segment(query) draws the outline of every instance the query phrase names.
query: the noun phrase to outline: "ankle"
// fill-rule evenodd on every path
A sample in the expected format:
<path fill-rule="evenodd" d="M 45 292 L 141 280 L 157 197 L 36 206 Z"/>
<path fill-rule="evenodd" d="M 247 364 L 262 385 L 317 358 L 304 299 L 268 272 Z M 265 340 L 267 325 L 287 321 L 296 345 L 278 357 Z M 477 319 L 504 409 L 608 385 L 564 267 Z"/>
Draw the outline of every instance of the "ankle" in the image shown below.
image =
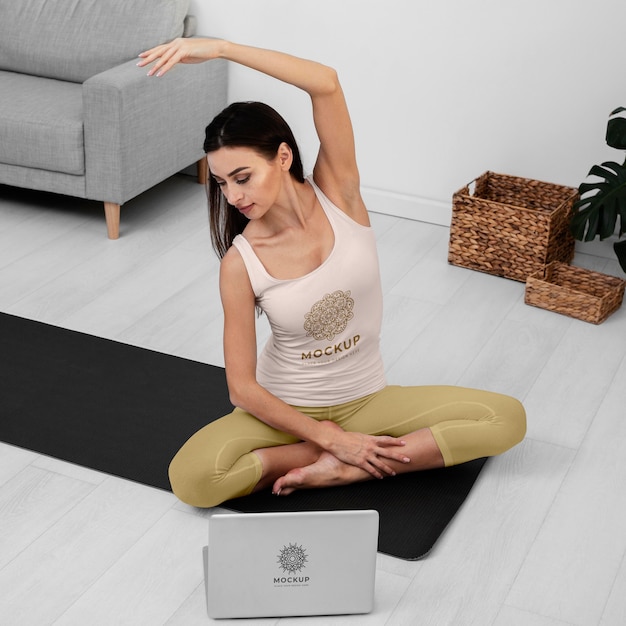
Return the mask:
<path fill-rule="evenodd" d="M 261 466 L 261 476 L 253 491 L 259 491 L 272 486 L 277 479 L 294 469 L 313 464 L 319 459 L 322 452 L 321 448 L 310 442 L 297 443 L 257 449 L 252 452 L 259 459 Z"/>

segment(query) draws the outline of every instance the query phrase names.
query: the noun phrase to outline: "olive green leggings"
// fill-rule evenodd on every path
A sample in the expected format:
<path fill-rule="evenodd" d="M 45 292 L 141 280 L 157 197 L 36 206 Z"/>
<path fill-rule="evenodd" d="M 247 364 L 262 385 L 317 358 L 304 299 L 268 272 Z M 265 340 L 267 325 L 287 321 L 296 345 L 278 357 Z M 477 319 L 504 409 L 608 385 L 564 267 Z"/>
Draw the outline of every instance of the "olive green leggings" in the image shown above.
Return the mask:
<path fill-rule="evenodd" d="M 345 404 L 331 407 L 296 407 L 302 412 L 318 420 L 331 420 L 346 430 L 375 435 L 388 435 L 399 437 L 424 428 L 430 428 L 447 466 L 502 453 L 521 441 L 526 431 L 525 412 L 520 402 L 508 396 L 479 390 L 447 386 L 404 387 L 388 386 L 379 392 Z M 179 499 L 198 508 L 215 506 L 229 499 L 251 493 L 261 476 L 262 468 L 258 457 L 252 450 L 298 442 L 296 438 L 273 428 L 241 409 L 236 409 L 231 413 L 209 424 L 193 435 L 181 448 L 170 464 L 169 473 L 172 489 Z"/>

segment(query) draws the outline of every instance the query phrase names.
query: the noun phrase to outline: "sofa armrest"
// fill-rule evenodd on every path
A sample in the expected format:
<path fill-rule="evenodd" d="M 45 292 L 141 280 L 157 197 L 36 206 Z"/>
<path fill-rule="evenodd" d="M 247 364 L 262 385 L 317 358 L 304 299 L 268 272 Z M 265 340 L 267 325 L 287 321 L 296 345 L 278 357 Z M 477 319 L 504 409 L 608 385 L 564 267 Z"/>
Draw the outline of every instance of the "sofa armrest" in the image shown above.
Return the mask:
<path fill-rule="evenodd" d="M 147 68 L 138 68 L 134 60 L 93 76 L 83 84 L 83 93 L 86 177 L 86 195 L 91 199 L 121 204 L 195 162 L 203 156 L 204 128 L 227 103 L 227 62 L 217 60 L 202 64 L 180 65 L 161 78 L 146 76 Z"/>

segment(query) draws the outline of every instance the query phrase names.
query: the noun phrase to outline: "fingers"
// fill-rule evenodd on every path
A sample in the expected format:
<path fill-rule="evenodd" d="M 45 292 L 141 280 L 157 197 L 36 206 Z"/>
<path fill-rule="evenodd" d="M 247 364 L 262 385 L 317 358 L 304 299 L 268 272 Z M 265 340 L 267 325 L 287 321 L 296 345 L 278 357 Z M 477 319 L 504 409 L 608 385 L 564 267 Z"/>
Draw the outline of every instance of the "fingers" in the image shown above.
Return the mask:
<path fill-rule="evenodd" d="M 391 460 L 399 463 L 406 464 L 410 463 L 410 458 L 404 455 L 395 453 L 391 454 L 387 449 L 383 448 L 375 452 L 366 460 L 362 463 L 361 467 L 376 478 L 381 479 L 387 476 L 395 476 L 397 472 L 386 460 Z"/>
<path fill-rule="evenodd" d="M 380 457 L 391 459 L 399 462 L 406 463 L 410 463 L 410 458 L 401 452 L 396 452 L 394 448 L 397 447 L 405 447 L 406 442 L 398 438 L 387 436 L 382 436 L 380 437 L 376 437 L 377 443 L 376 454 Z"/>
<path fill-rule="evenodd" d="M 387 476 L 395 476 L 397 472 L 389 461 L 405 464 L 410 463 L 410 458 L 399 449 L 407 445 L 403 440 L 389 436 L 374 436 L 351 432 L 345 432 L 333 440 L 334 445 L 330 447 L 329 452 L 345 463 L 356 466 L 367 472 L 375 478 L 381 479 Z"/>
<path fill-rule="evenodd" d="M 138 55 L 141 60 L 136 64 L 140 67 L 147 65 L 155 60 L 160 57 L 164 50 L 166 49 L 167 45 L 161 45 L 156 47 L 149 50 L 143 52 Z"/>
<path fill-rule="evenodd" d="M 385 435 L 381 436 L 374 437 L 380 445 L 389 446 L 403 446 L 407 444 L 404 440 L 390 436 Z"/>
<path fill-rule="evenodd" d="M 363 468 L 367 471 L 374 477 L 381 480 L 387 477 L 391 477 L 396 475 L 395 471 L 384 463 L 377 462 L 378 467 L 372 463 L 367 467 Z"/>
<path fill-rule="evenodd" d="M 154 62 L 154 66 L 148 71 L 148 76 L 162 76 L 178 63 L 199 63 L 213 59 L 217 57 L 221 46 L 224 42 L 220 40 L 205 38 L 179 38 L 139 54 L 140 60 L 136 65 L 142 67 Z"/>
<path fill-rule="evenodd" d="M 152 76 L 156 75 L 158 77 L 162 76 L 174 66 L 178 61 L 173 51 L 171 50 L 166 50 L 156 56 L 152 55 L 152 61 L 156 59 L 156 63 L 149 70 L 147 75 Z M 152 62 L 148 60 L 146 64 Z"/>
<path fill-rule="evenodd" d="M 139 66 L 143 66 L 151 62 L 160 56 L 161 52 L 167 47 L 163 44 L 143 52 L 138 55 L 141 60 L 138 64 Z"/>
<path fill-rule="evenodd" d="M 403 453 L 396 451 L 395 447 L 402 447 L 406 445 L 404 441 L 393 437 L 385 436 L 376 438 L 378 446 L 374 450 L 375 455 L 373 460 L 370 462 L 377 470 L 385 475 L 391 476 L 395 476 L 396 472 L 394 468 L 390 466 L 386 460 L 395 461 L 399 463 L 406 464 L 410 463 L 411 459 Z"/>
<path fill-rule="evenodd" d="M 181 62 L 183 56 L 178 43 L 178 39 L 169 43 L 161 45 L 144 52 L 139 55 L 141 60 L 136 64 L 140 67 L 143 67 L 155 61 L 156 61 L 152 68 L 148 72 L 148 76 L 162 76 L 168 71 L 177 63 Z"/>
<path fill-rule="evenodd" d="M 378 478 L 382 478 L 385 476 L 395 476 L 397 473 L 395 469 L 380 456 L 378 456 L 369 462 L 370 466 L 373 468 L 374 472 L 370 472 L 377 476 Z M 393 458 L 400 463 L 406 464 L 411 461 L 407 457 L 403 457 L 398 459 Z"/>

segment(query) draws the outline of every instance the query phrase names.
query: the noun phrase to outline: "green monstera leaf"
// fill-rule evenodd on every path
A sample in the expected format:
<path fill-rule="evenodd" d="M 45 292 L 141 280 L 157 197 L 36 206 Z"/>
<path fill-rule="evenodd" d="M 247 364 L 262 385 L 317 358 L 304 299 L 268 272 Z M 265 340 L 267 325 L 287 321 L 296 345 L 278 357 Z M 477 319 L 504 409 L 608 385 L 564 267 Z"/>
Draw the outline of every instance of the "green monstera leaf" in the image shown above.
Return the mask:
<path fill-rule="evenodd" d="M 597 181 L 582 183 L 579 187 L 580 198 L 574 205 L 574 212 L 571 224 L 571 229 L 575 238 L 581 241 L 591 241 L 597 236 L 604 239 L 614 234 L 618 217 L 620 221 L 619 237 L 626 231 L 626 166 L 613 162 L 606 162 L 600 165 L 593 166 L 587 175 L 599 177 Z"/>
<path fill-rule="evenodd" d="M 610 118 L 607 125 L 606 140 L 607 145 L 617 149 L 626 150 L 626 117 L 619 115 L 620 114 L 626 112 L 626 107 L 619 107 L 610 113 Z"/>

